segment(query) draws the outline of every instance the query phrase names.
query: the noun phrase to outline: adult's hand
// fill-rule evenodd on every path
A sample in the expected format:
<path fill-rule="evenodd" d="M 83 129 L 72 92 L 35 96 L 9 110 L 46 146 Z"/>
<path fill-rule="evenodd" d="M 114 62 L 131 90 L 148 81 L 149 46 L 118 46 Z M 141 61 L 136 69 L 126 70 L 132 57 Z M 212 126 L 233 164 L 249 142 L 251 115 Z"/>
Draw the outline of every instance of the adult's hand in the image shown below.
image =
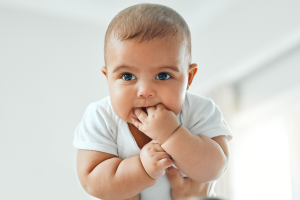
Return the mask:
<path fill-rule="evenodd" d="M 167 168 L 166 170 L 166 174 L 172 190 L 172 199 L 175 200 L 182 200 L 186 199 L 190 197 L 201 197 L 203 198 L 208 196 L 212 187 L 213 182 L 207 183 L 200 183 L 195 181 L 190 178 L 186 177 L 183 177 L 180 173 L 178 169 L 171 166 L 171 167 Z"/>

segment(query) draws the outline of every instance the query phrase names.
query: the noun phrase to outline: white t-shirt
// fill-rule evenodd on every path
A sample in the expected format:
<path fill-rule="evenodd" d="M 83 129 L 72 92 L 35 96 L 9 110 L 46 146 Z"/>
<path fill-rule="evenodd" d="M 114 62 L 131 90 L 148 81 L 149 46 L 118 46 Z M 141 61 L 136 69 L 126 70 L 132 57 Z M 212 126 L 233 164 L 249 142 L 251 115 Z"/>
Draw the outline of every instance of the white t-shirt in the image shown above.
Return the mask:
<path fill-rule="evenodd" d="M 140 149 L 129 129 L 127 122 L 119 118 L 114 112 L 110 100 L 109 96 L 99 101 L 92 103 L 87 107 L 82 120 L 76 128 L 73 144 L 76 148 L 81 149 L 100 151 L 114 155 L 122 159 L 124 159 L 140 155 Z M 179 123 L 191 131 L 189 132 L 199 135 L 204 135 L 210 138 L 222 135 L 225 135 L 229 141 L 233 138 L 233 134 L 224 119 L 220 111 L 213 101 L 209 99 L 187 92 L 184 104 L 182 110 L 177 116 Z M 166 175 L 163 175 L 154 186 L 148 188 L 140 193 L 140 200 L 151 200 L 155 199 L 172 200 L 171 195 L 171 188 Z M 213 192 L 210 196 L 214 196 Z"/>

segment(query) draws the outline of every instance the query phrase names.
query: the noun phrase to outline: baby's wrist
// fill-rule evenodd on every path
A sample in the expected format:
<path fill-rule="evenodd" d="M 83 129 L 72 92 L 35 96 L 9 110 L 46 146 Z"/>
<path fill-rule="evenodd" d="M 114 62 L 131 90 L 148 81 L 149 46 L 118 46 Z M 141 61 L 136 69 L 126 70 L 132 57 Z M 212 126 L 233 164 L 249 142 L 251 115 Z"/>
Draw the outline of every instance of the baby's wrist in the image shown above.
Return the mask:
<path fill-rule="evenodd" d="M 176 141 L 179 138 L 177 137 L 181 138 L 183 136 L 180 136 L 182 134 L 182 130 L 184 133 L 184 129 L 187 129 L 183 126 L 181 125 L 180 124 L 177 128 L 164 143 L 160 144 L 163 149 L 166 149 L 163 147 L 167 145 L 168 147 L 169 145 L 169 143 L 173 143 L 175 138 Z"/>
<path fill-rule="evenodd" d="M 158 180 L 158 178 L 162 175 L 158 175 L 158 173 L 154 171 L 151 172 L 150 170 L 146 170 L 146 169 L 144 166 L 145 171 L 150 178 L 156 181 Z"/>
<path fill-rule="evenodd" d="M 170 140 L 168 139 L 171 138 L 172 135 L 176 132 L 177 132 L 177 131 L 180 127 L 181 125 L 180 124 L 174 129 L 173 130 L 173 131 L 164 138 L 162 138 L 158 141 L 157 142 L 161 145 L 163 145 L 166 141 Z M 160 134 L 163 135 L 165 134 Z"/>

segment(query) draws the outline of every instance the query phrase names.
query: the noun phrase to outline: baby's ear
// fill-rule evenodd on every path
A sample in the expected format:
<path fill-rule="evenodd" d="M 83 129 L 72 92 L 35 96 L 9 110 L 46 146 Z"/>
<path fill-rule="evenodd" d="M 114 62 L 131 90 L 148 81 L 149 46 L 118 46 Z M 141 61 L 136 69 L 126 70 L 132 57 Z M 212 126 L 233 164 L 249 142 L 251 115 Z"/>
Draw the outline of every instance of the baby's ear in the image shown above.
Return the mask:
<path fill-rule="evenodd" d="M 101 69 L 102 73 L 107 77 L 107 67 L 105 66 L 104 65 Z"/>
<path fill-rule="evenodd" d="M 197 64 L 194 63 L 190 65 L 188 71 L 188 82 L 187 89 L 186 89 L 187 91 L 192 83 L 194 77 L 197 72 Z"/>

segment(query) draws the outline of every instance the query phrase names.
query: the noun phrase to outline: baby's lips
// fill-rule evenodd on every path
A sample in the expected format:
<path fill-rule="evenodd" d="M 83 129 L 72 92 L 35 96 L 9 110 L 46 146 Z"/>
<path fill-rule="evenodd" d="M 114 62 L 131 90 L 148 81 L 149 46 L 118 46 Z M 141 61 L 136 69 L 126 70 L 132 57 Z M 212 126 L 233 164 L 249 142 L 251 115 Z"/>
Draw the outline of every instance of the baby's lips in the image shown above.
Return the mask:
<path fill-rule="evenodd" d="M 138 119 L 138 118 L 135 112 L 135 108 L 131 109 L 133 110 L 133 113 L 134 117 Z"/>
<path fill-rule="evenodd" d="M 133 110 L 132 108 L 134 117 L 137 121 L 141 122 L 137 116 L 134 110 L 134 107 Z M 133 120 L 133 119 L 132 118 L 132 120 Z"/>

